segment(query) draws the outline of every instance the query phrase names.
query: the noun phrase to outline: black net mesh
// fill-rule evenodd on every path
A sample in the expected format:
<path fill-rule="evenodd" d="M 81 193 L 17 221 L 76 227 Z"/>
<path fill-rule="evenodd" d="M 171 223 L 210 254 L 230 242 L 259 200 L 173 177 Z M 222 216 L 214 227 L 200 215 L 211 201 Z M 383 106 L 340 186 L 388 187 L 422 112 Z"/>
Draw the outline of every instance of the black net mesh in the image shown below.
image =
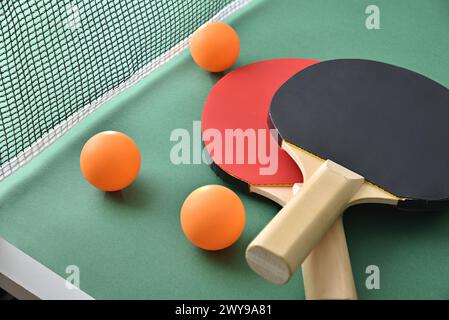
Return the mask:
<path fill-rule="evenodd" d="M 5 166 L 38 141 L 85 106 L 128 79 L 140 69 L 172 48 L 224 8 L 237 1 L 229 0 L 89 0 L 60 1 L 50 0 L 1 0 L 0 5 L 0 126 L 0 179 L 13 170 Z"/>

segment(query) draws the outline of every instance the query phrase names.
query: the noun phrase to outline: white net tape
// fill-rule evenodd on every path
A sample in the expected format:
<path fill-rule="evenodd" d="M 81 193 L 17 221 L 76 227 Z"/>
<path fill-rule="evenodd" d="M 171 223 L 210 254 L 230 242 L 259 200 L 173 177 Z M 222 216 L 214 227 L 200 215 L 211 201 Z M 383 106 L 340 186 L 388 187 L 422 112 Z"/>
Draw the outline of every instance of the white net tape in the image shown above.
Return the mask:
<path fill-rule="evenodd" d="M 41 137 L 30 146 L 21 152 L 15 157 L 3 164 L 0 168 L 0 181 L 1 181 L 19 168 L 27 163 L 42 151 L 62 136 L 75 125 L 84 119 L 90 114 L 99 108 L 105 103 L 118 94 L 132 86 L 161 66 L 175 57 L 189 46 L 190 36 L 180 42 L 171 49 L 158 57 L 133 74 L 129 79 L 120 84 L 112 90 L 108 91 L 99 98 L 86 105 L 77 112 L 57 125 Z M 220 21 L 226 18 L 249 3 L 253 0 L 236 0 L 225 7 L 209 20 L 212 21 Z"/>

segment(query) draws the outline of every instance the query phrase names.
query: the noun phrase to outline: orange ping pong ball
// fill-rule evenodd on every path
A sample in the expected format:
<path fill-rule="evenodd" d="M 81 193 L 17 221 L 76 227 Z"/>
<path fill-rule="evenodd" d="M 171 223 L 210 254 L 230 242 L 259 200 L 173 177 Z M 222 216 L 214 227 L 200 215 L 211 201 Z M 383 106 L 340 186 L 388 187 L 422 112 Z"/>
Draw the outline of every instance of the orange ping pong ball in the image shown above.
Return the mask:
<path fill-rule="evenodd" d="M 187 238 L 194 244 L 200 248 L 207 250 L 220 250 L 230 246 L 237 241 L 243 231 L 245 223 L 245 209 L 240 199 L 234 192 L 227 188 L 219 185 L 207 185 L 194 190 L 186 199 L 181 209 L 181 226 Z"/>
<path fill-rule="evenodd" d="M 105 191 L 115 191 L 120 190 L 130 185 L 137 178 L 141 163 L 141 158 L 139 150 L 135 142 L 129 137 L 122 133 L 114 131 L 104 131 L 93 136 L 86 142 L 81 152 L 80 159 L 80 167 L 83 175 L 88 182 L 98 189 Z"/>
<path fill-rule="evenodd" d="M 190 48 L 192 57 L 196 64 L 208 71 L 213 72 L 221 72 L 231 67 L 237 60 L 240 50 L 240 41 L 238 35 L 234 29 L 225 23 L 221 22 L 208 22 L 193 33 L 190 43 Z"/>

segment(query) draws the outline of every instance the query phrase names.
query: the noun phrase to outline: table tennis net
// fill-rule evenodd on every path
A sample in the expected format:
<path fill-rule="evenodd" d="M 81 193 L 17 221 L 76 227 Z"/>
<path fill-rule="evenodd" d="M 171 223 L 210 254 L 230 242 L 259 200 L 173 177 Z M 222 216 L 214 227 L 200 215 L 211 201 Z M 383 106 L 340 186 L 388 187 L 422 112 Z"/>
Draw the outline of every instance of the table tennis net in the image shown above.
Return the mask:
<path fill-rule="evenodd" d="M 24 1 L 3 0 L 0 7 L 0 181 L 32 158 L 109 99 L 136 82 L 175 56 L 188 46 L 188 37 L 201 25 L 210 20 L 222 20 L 252 0 L 125 0 L 91 1 L 75 0 L 71 1 L 31 0 Z"/>

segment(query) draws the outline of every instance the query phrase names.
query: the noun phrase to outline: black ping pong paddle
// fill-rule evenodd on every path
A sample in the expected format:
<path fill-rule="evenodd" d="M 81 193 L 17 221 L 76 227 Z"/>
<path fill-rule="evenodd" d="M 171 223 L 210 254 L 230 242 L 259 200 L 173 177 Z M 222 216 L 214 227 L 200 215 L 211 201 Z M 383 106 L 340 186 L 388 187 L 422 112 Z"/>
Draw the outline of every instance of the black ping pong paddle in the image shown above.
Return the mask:
<path fill-rule="evenodd" d="M 379 62 L 356 59 L 342 59 L 323 62 L 311 66 L 289 79 L 275 94 L 270 105 L 269 123 L 278 133 L 281 146 L 298 164 L 303 174 L 304 184 L 302 189 L 274 218 L 251 243 L 247 250 L 247 261 L 254 271 L 268 279 L 283 279 L 287 280 L 329 228 L 348 206 L 365 203 L 380 203 L 392 205 L 404 210 L 425 211 L 437 210 L 449 206 L 449 148 L 446 143 L 449 133 L 449 90 L 431 79 L 403 68 Z"/>

